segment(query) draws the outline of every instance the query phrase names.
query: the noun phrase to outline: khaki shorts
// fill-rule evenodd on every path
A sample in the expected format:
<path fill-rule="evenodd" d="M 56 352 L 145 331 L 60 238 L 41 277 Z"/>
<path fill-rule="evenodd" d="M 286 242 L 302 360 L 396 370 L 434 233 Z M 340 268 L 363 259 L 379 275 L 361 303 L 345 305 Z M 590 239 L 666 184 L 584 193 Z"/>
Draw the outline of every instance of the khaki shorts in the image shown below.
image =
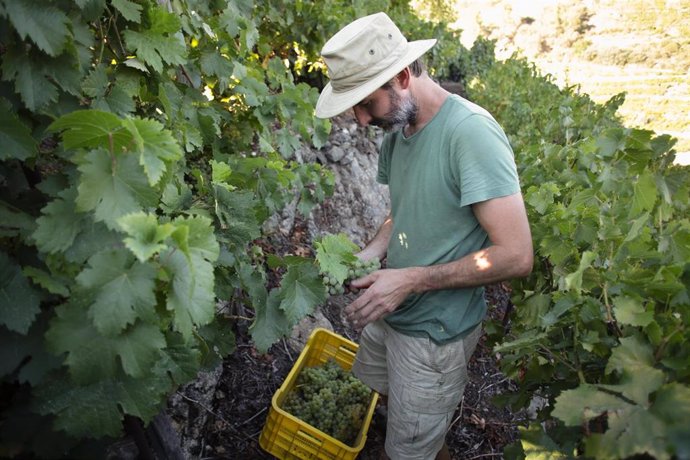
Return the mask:
<path fill-rule="evenodd" d="M 445 437 L 468 380 L 467 365 L 481 335 L 481 326 L 477 327 L 462 339 L 440 346 L 427 338 L 411 337 L 395 331 L 382 319 L 366 326 L 361 335 L 359 348 L 352 370 L 355 375 L 379 393 L 388 396 L 388 418 L 385 447 L 387 455 L 393 460 L 404 459 L 432 460 L 442 447 Z"/>

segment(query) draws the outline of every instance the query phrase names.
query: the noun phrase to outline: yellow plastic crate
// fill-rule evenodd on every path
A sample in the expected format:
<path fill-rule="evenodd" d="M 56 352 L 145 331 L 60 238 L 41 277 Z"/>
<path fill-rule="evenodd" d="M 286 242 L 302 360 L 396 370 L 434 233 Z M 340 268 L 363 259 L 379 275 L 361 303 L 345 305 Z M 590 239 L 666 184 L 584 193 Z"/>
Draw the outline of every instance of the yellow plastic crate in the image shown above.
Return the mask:
<path fill-rule="evenodd" d="M 355 459 L 364 446 L 369 426 L 372 419 L 378 396 L 373 390 L 368 410 L 354 446 L 350 446 L 328 435 L 282 409 L 284 399 L 290 392 L 302 368 L 320 365 L 332 358 L 345 370 L 351 369 L 359 345 L 339 335 L 325 329 L 317 328 L 312 333 L 300 355 L 283 383 L 273 396 L 270 410 L 259 440 L 260 446 L 265 450 L 281 460 L 304 459 L 328 460 L 333 459 Z"/>

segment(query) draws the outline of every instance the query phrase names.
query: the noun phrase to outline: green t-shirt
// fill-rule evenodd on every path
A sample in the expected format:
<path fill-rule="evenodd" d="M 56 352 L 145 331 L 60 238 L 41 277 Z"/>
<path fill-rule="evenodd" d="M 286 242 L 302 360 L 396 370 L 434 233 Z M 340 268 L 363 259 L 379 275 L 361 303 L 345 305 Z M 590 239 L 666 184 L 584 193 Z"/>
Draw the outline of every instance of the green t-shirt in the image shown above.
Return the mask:
<path fill-rule="evenodd" d="M 490 244 L 486 233 L 476 220 L 470 204 L 516 193 L 520 190 L 512 149 L 503 131 L 489 113 L 480 107 L 456 95 L 450 95 L 434 117 L 422 130 L 406 139 L 401 131 L 386 135 L 381 146 L 377 181 L 389 185 L 393 226 L 387 254 L 387 267 L 392 268 L 435 265 L 457 260 Z M 428 336 L 435 342 L 441 344 L 463 337 L 481 322 L 486 312 L 483 288 L 468 288 L 430 291 L 409 296 L 386 320 L 390 326 L 402 333 L 415 336 Z"/>

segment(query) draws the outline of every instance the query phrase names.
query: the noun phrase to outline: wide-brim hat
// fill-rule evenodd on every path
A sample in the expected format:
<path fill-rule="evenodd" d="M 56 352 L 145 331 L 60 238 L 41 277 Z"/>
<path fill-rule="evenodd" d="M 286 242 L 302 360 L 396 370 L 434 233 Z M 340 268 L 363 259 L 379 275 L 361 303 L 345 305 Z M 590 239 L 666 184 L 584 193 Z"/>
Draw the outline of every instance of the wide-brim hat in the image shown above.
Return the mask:
<path fill-rule="evenodd" d="M 322 49 L 321 54 L 327 66 L 330 81 L 321 92 L 315 110 L 315 115 L 320 118 L 330 118 L 343 112 L 357 104 L 387 82 L 431 48 L 436 43 L 436 39 L 431 39 L 408 42 L 394 23 L 385 13 L 381 12 L 357 19 L 342 29 L 327 42 Z"/>

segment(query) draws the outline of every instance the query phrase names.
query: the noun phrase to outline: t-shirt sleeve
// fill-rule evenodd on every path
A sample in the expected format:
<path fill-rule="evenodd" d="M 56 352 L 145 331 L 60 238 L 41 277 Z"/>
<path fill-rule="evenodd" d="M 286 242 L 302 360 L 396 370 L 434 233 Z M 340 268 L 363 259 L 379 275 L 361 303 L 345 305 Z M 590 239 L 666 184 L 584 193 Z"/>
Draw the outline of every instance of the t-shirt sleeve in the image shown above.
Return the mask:
<path fill-rule="evenodd" d="M 495 198 L 511 195 L 520 192 L 520 187 L 513 152 L 505 133 L 495 120 L 489 116 L 481 114 L 474 114 L 464 119 L 456 128 L 454 132 L 453 148 L 454 160 L 451 166 L 454 172 L 455 180 L 459 188 L 461 197 L 461 207 Z"/>
<path fill-rule="evenodd" d="M 391 143 L 390 136 L 386 135 L 383 139 L 378 158 L 378 170 L 376 179 L 378 183 L 385 185 L 389 184 L 390 163 L 391 155 Z"/>

